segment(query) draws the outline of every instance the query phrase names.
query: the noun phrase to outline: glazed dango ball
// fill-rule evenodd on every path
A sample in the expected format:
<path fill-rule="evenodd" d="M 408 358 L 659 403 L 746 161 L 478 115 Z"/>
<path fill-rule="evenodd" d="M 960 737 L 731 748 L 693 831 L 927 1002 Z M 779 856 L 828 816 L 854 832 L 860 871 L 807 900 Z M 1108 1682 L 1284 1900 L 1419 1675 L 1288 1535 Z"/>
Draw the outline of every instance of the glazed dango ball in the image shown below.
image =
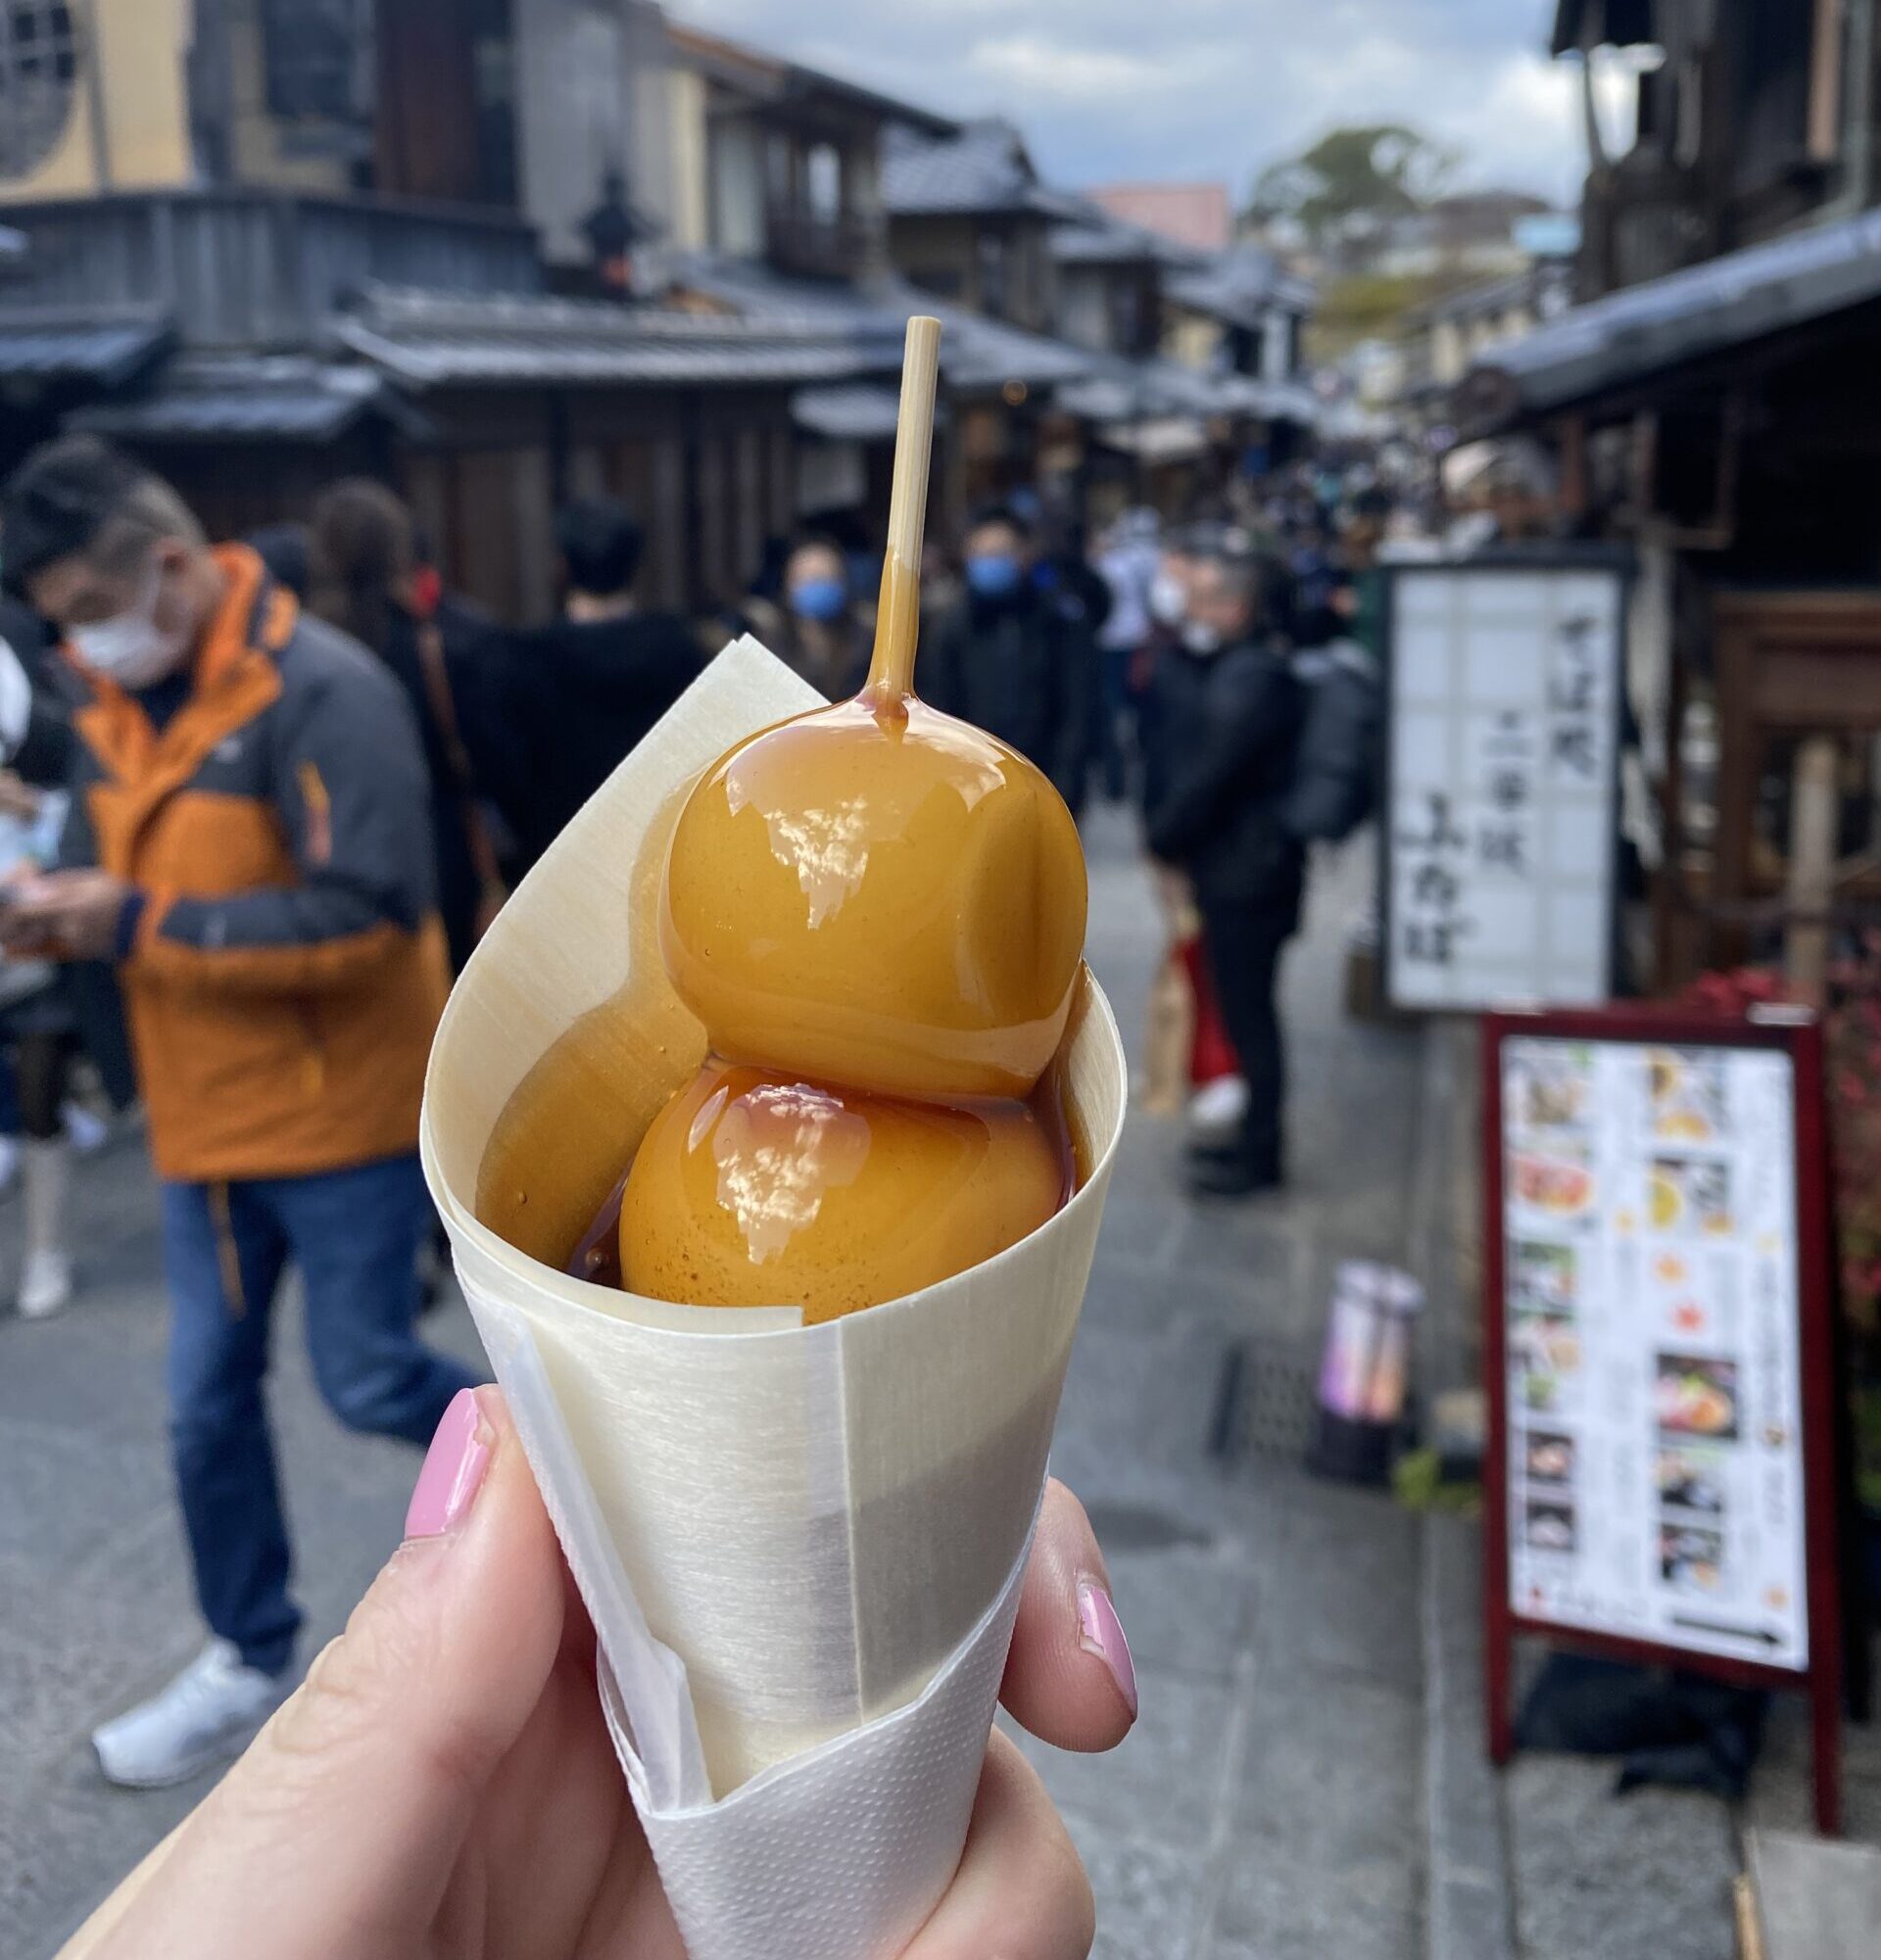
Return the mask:
<path fill-rule="evenodd" d="M 734 747 L 698 784 L 678 820 L 661 895 L 660 945 L 674 987 L 706 1028 L 716 1055 L 789 1078 L 935 1102 L 1029 1095 L 1055 1052 L 1066 1025 L 1082 954 L 1087 900 L 1086 875 L 1075 822 L 1048 778 L 1010 746 L 907 695 L 889 700 L 870 693 L 777 726 Z"/>
<path fill-rule="evenodd" d="M 1053 1215 L 1066 1197 L 1067 1169 L 1059 1137 L 1030 1105 L 1009 1101 L 956 1108 L 899 1101 L 798 1081 L 748 1067 L 710 1062 L 656 1119 L 637 1154 L 623 1198 L 620 1226 L 623 1283 L 635 1294 L 707 1307 L 800 1305 L 810 1324 L 918 1290 L 1002 1252 Z"/>

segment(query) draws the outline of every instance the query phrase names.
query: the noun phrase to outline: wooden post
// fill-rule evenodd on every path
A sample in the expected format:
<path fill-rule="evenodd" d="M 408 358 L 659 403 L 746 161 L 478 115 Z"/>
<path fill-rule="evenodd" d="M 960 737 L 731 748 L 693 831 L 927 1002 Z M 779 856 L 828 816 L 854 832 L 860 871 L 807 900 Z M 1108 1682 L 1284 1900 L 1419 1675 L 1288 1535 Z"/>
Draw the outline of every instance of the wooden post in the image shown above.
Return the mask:
<path fill-rule="evenodd" d="M 1813 736 L 1805 741 L 1797 755 L 1792 793 L 1788 902 L 1793 912 L 1803 916 L 1792 920 L 1786 934 L 1785 969 L 1794 989 L 1810 1003 L 1820 1007 L 1825 995 L 1830 935 L 1827 915 L 1831 901 L 1839 817 L 1838 751 L 1833 737 Z"/>

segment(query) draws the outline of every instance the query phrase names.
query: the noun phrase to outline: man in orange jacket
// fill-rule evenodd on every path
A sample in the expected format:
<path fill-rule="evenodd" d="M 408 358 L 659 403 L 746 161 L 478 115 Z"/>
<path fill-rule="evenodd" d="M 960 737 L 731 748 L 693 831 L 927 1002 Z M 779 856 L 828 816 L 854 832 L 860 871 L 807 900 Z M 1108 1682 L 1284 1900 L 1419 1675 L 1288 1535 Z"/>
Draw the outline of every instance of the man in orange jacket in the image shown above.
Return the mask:
<path fill-rule="evenodd" d="M 287 1690 L 300 1614 L 288 1596 L 289 1550 L 263 1398 L 271 1300 L 289 1260 L 302 1269 L 313 1369 L 326 1402 L 348 1426 L 424 1443 L 470 1372 L 416 1340 L 415 1254 L 430 1214 L 415 1151 L 423 1068 L 448 982 L 430 861 L 425 772 L 410 709 L 392 677 L 351 640 L 304 616 L 246 547 L 214 548 L 169 486 L 96 440 L 70 437 L 29 455 L 8 487 L 0 519 L 8 575 L 66 636 L 66 656 L 83 690 L 62 868 L 0 896 L 0 942 L 78 958 L 115 958 L 126 1003 L 163 1200 L 166 1269 L 173 1307 L 169 1371 L 174 1464 L 210 1645 L 169 1687 L 93 1737 L 107 1776 L 133 1787 L 173 1782 L 235 1750 Z"/>

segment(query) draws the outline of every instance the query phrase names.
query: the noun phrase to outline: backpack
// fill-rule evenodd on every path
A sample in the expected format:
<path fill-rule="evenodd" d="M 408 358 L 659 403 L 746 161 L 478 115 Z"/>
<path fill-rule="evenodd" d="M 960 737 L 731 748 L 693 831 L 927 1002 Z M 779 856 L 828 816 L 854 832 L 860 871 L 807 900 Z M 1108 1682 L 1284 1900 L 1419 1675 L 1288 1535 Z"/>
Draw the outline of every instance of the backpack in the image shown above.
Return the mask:
<path fill-rule="evenodd" d="M 1298 840 L 1337 842 L 1349 837 L 1373 812 L 1376 804 L 1384 713 L 1382 689 L 1375 661 L 1354 640 L 1342 639 L 1294 655 L 1292 670 L 1301 690 L 1302 709 L 1292 780 L 1279 807 L 1280 823 Z"/>

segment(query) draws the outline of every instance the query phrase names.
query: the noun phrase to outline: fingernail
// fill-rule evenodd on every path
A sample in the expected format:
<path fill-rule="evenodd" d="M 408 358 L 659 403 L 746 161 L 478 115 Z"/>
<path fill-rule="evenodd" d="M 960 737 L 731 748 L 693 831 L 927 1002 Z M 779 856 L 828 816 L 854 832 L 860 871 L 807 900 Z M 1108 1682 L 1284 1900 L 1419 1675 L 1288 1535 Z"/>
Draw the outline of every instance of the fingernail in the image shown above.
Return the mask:
<path fill-rule="evenodd" d="M 491 1444 L 479 1436 L 483 1416 L 474 1391 L 465 1387 L 453 1399 L 440 1422 L 429 1447 L 408 1508 L 405 1529 L 407 1539 L 439 1536 L 459 1522 L 474 1502 L 491 1458 Z"/>
<path fill-rule="evenodd" d="M 1133 1663 L 1128 1641 L 1108 1592 L 1095 1582 L 1082 1581 L 1078 1591 L 1082 1646 L 1104 1661 L 1133 1720 L 1138 1710 L 1138 1697 Z"/>

